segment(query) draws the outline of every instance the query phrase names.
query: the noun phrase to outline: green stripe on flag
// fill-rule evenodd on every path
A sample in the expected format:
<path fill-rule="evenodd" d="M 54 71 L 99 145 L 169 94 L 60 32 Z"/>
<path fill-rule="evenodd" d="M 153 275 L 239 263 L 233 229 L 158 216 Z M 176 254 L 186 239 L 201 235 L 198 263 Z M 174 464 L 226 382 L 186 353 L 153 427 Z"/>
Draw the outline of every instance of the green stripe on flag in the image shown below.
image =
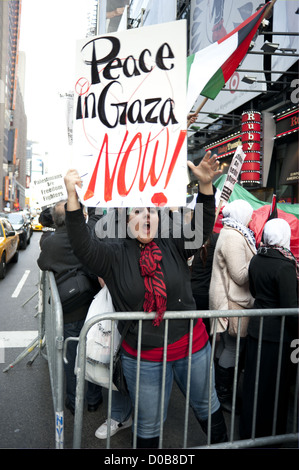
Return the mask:
<path fill-rule="evenodd" d="M 220 67 L 217 71 L 211 78 L 200 93 L 201 95 L 213 100 L 214 100 L 222 88 L 224 87 L 225 83 L 223 75 L 222 68 Z"/>
<path fill-rule="evenodd" d="M 187 57 L 187 83 L 188 85 L 189 78 L 191 67 L 195 57 L 195 54 L 193 54 Z"/>

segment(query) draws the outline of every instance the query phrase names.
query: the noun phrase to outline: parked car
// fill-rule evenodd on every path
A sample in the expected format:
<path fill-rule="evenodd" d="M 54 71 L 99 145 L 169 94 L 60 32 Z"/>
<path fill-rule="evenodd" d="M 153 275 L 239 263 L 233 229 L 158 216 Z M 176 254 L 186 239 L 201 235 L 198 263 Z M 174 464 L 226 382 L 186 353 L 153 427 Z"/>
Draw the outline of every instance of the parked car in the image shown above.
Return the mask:
<path fill-rule="evenodd" d="M 0 279 L 4 278 L 6 274 L 6 266 L 9 261 L 16 263 L 18 260 L 19 250 L 18 252 L 19 242 L 19 236 L 13 228 L 11 224 L 8 219 L 4 218 L 0 218 Z"/>
<path fill-rule="evenodd" d="M 26 249 L 30 242 L 32 231 L 30 220 L 25 213 L 20 211 L 21 212 L 15 212 L 7 213 L 6 217 L 12 225 L 14 230 L 18 233 L 19 239 L 20 249 Z"/>

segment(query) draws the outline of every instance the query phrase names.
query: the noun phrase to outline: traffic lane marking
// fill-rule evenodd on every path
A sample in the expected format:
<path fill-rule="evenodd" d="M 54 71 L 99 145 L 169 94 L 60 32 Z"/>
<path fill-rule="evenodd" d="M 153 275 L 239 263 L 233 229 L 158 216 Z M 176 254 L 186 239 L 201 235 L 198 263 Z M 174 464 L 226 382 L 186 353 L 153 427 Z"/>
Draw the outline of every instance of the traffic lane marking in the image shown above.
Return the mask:
<path fill-rule="evenodd" d="M 38 330 L 28 330 L 26 331 L 0 331 L 0 348 L 12 348 L 27 347 L 34 339 L 38 337 Z"/>
<path fill-rule="evenodd" d="M 24 285 L 26 281 L 28 276 L 29 276 L 30 270 L 25 270 L 25 272 L 18 284 L 16 288 L 11 297 L 13 298 L 17 298 L 20 293 L 22 288 Z"/>

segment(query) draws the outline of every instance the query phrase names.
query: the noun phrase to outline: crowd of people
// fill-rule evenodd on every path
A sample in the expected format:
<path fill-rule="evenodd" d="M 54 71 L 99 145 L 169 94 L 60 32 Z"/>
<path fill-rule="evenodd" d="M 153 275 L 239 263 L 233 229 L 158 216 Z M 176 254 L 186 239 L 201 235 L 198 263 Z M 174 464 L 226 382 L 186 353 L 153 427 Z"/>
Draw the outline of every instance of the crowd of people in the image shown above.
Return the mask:
<path fill-rule="evenodd" d="M 260 308 L 294 308 L 298 306 L 298 264 L 290 250 L 290 226 L 282 219 L 273 219 L 267 222 L 264 229 L 263 245 L 257 248 L 254 234 L 249 227 L 253 210 L 247 201 L 239 200 L 227 204 L 223 210 L 223 227 L 219 234 L 213 233 L 215 218 L 215 189 L 211 181 L 220 173 L 216 157 L 208 151 L 198 166 L 187 162 L 200 184 L 196 202 L 203 207 L 202 227 L 203 241 L 201 248 L 186 248 L 186 242 L 198 222 L 195 213 L 189 222 L 191 231 L 184 231 L 182 219 L 181 237 L 173 237 L 171 231 L 165 236 L 161 230 L 162 210 L 153 207 L 129 208 L 125 211 L 126 233 L 119 237 L 119 231 L 113 229 L 114 237 L 102 237 L 97 223 L 99 217 L 94 209 L 88 208 L 88 221 L 78 197 L 76 187 L 81 187 L 81 180 L 76 170 L 69 170 L 65 177 L 67 200 L 58 202 L 51 211 L 55 230 L 42 242 L 38 265 L 40 269 L 53 271 L 57 280 L 62 273 L 75 268 L 83 272 L 92 285 L 90 298 L 71 312 L 64 312 L 65 337 L 79 335 L 94 294 L 105 283 L 109 289 L 115 310 L 119 312 L 146 311 L 155 312 L 155 320 L 144 320 L 142 330 L 137 432 L 137 448 L 156 448 L 159 443 L 163 349 L 165 328 L 164 311 L 225 310 Z M 211 389 L 211 443 L 220 443 L 228 440 L 223 411 L 231 412 L 236 346 L 236 317 L 218 319 L 217 324 L 200 318 L 194 322 L 190 382 L 190 405 L 203 431 L 207 433 L 209 409 L 209 375 L 211 352 L 211 335 L 218 335 Z M 272 435 L 272 427 L 280 326 L 281 317 L 268 317 L 264 320 L 260 369 L 256 437 Z M 110 435 L 131 426 L 135 406 L 138 323 L 133 321 L 122 343 L 121 353 L 122 365 L 128 389 L 128 396 L 113 390 Z M 256 366 L 259 317 L 243 317 L 241 325 L 240 353 L 244 360 L 243 394 L 240 406 L 240 436 L 247 439 L 251 436 L 254 402 L 254 377 Z M 185 396 L 187 387 L 187 368 L 189 349 L 189 319 L 170 320 L 168 331 L 166 376 L 163 420 L 167 419 L 167 410 L 174 379 Z M 290 358 L 290 343 L 298 334 L 298 317 L 287 317 L 283 340 L 283 361 L 278 408 L 277 433 L 285 433 L 288 402 L 294 372 Z M 76 377 L 74 371 L 76 349 L 68 349 L 68 362 L 65 366 L 66 380 L 66 407 L 74 413 Z M 88 383 L 86 398 L 89 411 L 95 411 L 103 401 L 101 386 Z M 95 432 L 96 438 L 106 439 L 108 430 L 106 421 Z M 124 328 L 126 321 L 118 321 L 120 334 Z M 117 224 L 118 219 L 114 217 L 113 224 Z"/>

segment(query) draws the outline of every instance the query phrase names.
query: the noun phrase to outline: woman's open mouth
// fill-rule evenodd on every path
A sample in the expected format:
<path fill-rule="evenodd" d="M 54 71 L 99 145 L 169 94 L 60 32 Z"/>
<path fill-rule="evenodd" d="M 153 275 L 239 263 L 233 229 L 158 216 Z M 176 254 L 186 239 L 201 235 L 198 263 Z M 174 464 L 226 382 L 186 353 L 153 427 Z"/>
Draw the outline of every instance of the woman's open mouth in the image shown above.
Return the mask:
<path fill-rule="evenodd" d="M 143 224 L 143 229 L 145 233 L 150 234 L 151 227 L 150 222 L 145 222 L 147 223 Z"/>

